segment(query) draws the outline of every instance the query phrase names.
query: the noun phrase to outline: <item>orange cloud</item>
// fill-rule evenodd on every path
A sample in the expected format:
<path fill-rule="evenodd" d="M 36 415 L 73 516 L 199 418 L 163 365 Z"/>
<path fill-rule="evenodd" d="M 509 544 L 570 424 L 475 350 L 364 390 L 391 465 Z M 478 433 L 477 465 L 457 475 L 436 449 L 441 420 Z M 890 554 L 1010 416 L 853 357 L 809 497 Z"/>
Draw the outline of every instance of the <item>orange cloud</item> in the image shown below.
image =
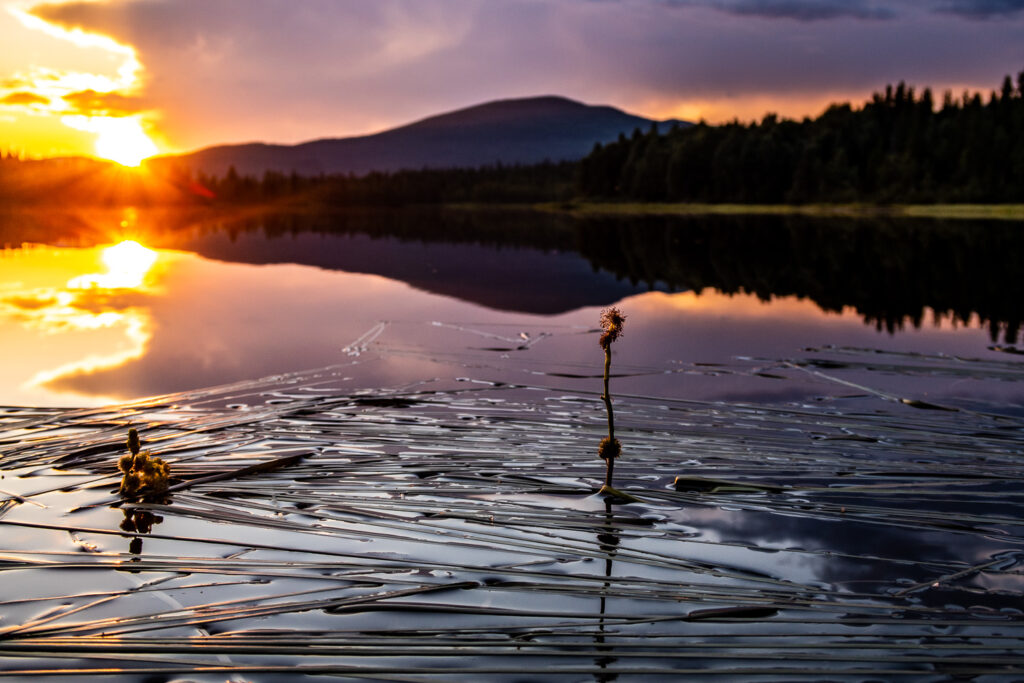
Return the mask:
<path fill-rule="evenodd" d="M 72 107 L 75 113 L 88 116 L 123 117 L 138 113 L 144 108 L 141 98 L 126 95 L 116 92 L 101 92 L 91 89 L 87 89 L 70 93 L 62 96 L 63 100 Z"/>
<path fill-rule="evenodd" d="M 0 304 L 5 304 L 22 311 L 33 311 L 43 309 L 57 304 L 56 297 L 52 296 L 11 296 L 0 300 Z"/>
<path fill-rule="evenodd" d="M 0 104 L 12 106 L 22 106 L 41 105 L 45 106 L 50 104 L 49 98 L 31 92 L 23 91 L 17 91 L 9 94 L 0 99 Z"/>

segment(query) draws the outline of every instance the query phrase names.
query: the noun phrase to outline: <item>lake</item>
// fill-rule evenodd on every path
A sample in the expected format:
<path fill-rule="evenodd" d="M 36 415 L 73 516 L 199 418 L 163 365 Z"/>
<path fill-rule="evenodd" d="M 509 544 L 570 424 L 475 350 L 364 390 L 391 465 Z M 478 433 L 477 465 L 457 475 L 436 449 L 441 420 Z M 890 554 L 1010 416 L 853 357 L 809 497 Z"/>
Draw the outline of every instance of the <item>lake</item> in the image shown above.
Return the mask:
<path fill-rule="evenodd" d="M 1024 370 L 1018 345 L 1024 235 L 1019 224 L 750 216 L 584 220 L 546 212 L 421 210 L 215 215 L 179 211 L 7 214 L 2 225 L 0 463 L 0 676 L 60 681 L 387 680 L 432 681 L 949 681 L 1020 681 L 1024 675 Z M 597 324 L 601 308 L 615 304 L 628 315 L 623 338 L 614 344 L 611 387 L 621 451 L 613 482 L 631 498 L 598 494 L 606 470 L 596 450 L 607 429 Z M 129 428 L 137 428 L 144 447 L 171 464 L 168 494 L 123 499 L 117 465 Z"/>
<path fill-rule="evenodd" d="M 893 354 L 1014 361 L 1024 285 L 1018 271 L 1024 250 L 1021 225 L 1005 222 L 818 218 L 773 216 L 583 219 L 535 212 L 410 209 L 311 214 L 295 213 L 208 214 L 179 211 L 42 212 L 6 213 L 0 219 L 0 405 L 92 406 L 326 366 L 347 365 L 355 386 L 394 387 L 438 376 L 472 374 L 505 381 L 570 361 L 587 377 L 600 369 L 601 356 L 593 332 L 601 307 L 618 304 L 629 316 L 628 333 L 617 350 L 616 367 L 630 375 L 629 391 L 729 401 L 781 402 L 831 391 L 820 377 L 792 370 L 828 362 L 845 377 L 852 366 Z M 901 377 L 895 386 L 886 372 L 860 367 L 850 381 L 878 381 L 880 390 L 961 404 L 1021 404 L 1018 388 L 979 385 L 968 377 L 953 383 L 920 375 Z"/>

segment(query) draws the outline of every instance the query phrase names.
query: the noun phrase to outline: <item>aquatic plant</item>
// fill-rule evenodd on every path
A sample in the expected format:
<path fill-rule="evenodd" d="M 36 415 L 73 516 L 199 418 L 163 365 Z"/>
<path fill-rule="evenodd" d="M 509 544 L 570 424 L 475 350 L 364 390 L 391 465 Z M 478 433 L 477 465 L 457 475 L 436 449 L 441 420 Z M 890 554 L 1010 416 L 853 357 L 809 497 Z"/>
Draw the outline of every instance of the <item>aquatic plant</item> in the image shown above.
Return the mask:
<path fill-rule="evenodd" d="M 118 467 L 123 474 L 119 492 L 122 496 L 128 497 L 143 494 L 152 494 L 161 493 L 167 490 L 170 471 L 169 465 L 160 458 L 152 455 L 147 451 L 141 451 L 141 443 L 136 429 L 132 428 L 126 443 L 130 452 L 120 457 Z"/>
<path fill-rule="evenodd" d="M 609 387 L 611 360 L 611 346 L 623 333 L 623 328 L 626 317 L 617 307 L 611 307 L 602 311 L 600 319 L 600 325 L 603 332 L 600 338 L 599 342 L 604 351 L 603 393 L 602 398 L 605 404 L 608 424 L 608 435 L 599 443 L 598 456 L 606 462 L 606 475 L 602 492 L 617 493 L 613 487 L 614 460 L 621 454 L 621 444 L 614 436 L 614 414 Z"/>

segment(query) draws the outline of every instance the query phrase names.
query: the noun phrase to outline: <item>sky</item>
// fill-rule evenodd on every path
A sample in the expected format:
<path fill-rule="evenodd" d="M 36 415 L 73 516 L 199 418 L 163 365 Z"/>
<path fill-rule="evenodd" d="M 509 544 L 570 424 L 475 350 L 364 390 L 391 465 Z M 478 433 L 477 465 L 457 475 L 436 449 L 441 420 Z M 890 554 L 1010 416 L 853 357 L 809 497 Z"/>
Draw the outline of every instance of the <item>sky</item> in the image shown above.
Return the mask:
<path fill-rule="evenodd" d="M 131 162 L 156 152 L 184 152 L 215 144 L 257 141 L 287 143 L 376 132 L 438 113 L 497 99 L 556 94 L 593 104 L 606 104 L 655 119 L 755 120 L 770 112 L 793 118 L 819 115 L 830 102 L 862 103 L 876 91 L 901 80 L 936 92 L 991 91 L 1007 76 L 1024 70 L 1024 0 L 372 0 L 99 0 L 37 3 L 30 0 L 0 0 L 0 150 L 33 157 L 87 154 Z"/>

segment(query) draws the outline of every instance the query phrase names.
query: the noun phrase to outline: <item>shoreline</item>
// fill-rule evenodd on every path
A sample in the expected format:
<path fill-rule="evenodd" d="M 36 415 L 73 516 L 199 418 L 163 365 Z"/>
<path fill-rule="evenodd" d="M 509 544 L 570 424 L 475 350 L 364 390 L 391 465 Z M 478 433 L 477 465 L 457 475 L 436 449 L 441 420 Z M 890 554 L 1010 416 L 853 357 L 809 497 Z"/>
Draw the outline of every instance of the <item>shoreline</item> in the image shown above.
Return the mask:
<path fill-rule="evenodd" d="M 940 204 L 930 205 L 824 204 L 795 205 L 679 203 L 622 203 L 591 201 L 569 201 L 565 202 L 548 202 L 533 205 L 536 210 L 554 213 L 562 213 L 580 217 L 601 216 L 688 216 L 711 215 L 790 215 L 828 217 L 872 218 L 920 218 L 1024 221 L 1024 204 Z"/>
<path fill-rule="evenodd" d="M 539 212 L 577 217 L 684 216 L 719 215 L 753 216 L 766 215 L 855 218 L 925 218 L 955 220 L 991 220 L 1024 221 L 1024 204 L 873 204 L 869 203 L 815 204 L 665 203 L 621 202 L 594 200 L 573 200 L 513 203 L 453 202 L 384 205 L 356 204 L 344 206 L 297 198 L 286 202 L 189 204 L 113 205 L 70 205 L 57 208 L 35 204 L 9 204 L 0 206 L 0 216 L 30 213 L 91 214 L 98 212 L 122 212 L 129 209 L 150 212 L 179 212 L 196 217 L 234 218 L 267 214 L 304 214 L 420 210 L 427 209 L 465 211 Z"/>

